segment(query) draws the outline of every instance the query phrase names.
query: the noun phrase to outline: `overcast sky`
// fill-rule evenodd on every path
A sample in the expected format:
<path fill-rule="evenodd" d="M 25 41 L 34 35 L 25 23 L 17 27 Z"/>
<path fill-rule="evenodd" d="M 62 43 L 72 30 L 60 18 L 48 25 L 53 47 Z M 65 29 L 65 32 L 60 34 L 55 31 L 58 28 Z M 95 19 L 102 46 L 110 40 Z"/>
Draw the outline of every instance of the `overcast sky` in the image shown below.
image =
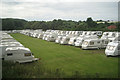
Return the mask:
<path fill-rule="evenodd" d="M 85 20 L 89 17 L 91 17 L 95 20 L 101 20 L 99 19 L 106 20 L 112 20 L 117 21 L 118 19 L 118 0 L 100 0 L 98 3 L 98 0 L 93 0 L 87 1 L 89 0 L 84 0 L 84 3 L 83 0 L 3 0 L 2 3 L 2 7 L 1 5 L 0 9 L 2 9 L 2 18 L 17 18 L 29 20 L 40 20 L 49 21 L 55 19 L 73 20 L 77 21 L 81 20 Z"/>

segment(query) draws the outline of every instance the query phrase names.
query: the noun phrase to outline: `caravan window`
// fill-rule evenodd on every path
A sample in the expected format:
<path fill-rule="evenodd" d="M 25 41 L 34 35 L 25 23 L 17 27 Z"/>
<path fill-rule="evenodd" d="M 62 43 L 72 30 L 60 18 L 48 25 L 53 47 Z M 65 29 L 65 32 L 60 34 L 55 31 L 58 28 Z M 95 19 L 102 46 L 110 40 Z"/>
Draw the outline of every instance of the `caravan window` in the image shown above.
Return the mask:
<path fill-rule="evenodd" d="M 99 43 L 100 43 L 100 41 L 96 42 Z"/>
<path fill-rule="evenodd" d="M 7 56 L 12 56 L 14 54 L 10 53 L 7 53 Z"/>
<path fill-rule="evenodd" d="M 102 40 L 102 43 L 104 43 L 104 40 Z"/>
<path fill-rule="evenodd" d="M 110 35 L 108 34 L 110 33 L 106 33 L 106 36 Z"/>
<path fill-rule="evenodd" d="M 108 41 L 105 41 L 105 44 L 108 44 Z"/>
<path fill-rule="evenodd" d="M 31 53 L 24 53 L 24 56 L 31 56 Z"/>
<path fill-rule="evenodd" d="M 94 42 L 90 42 L 90 45 L 94 45 Z"/>
<path fill-rule="evenodd" d="M 73 41 L 76 42 L 76 39 Z"/>
<path fill-rule="evenodd" d="M 115 37 L 115 33 L 113 33 L 112 36 Z"/>
<path fill-rule="evenodd" d="M 112 42 L 112 40 L 109 41 Z"/>

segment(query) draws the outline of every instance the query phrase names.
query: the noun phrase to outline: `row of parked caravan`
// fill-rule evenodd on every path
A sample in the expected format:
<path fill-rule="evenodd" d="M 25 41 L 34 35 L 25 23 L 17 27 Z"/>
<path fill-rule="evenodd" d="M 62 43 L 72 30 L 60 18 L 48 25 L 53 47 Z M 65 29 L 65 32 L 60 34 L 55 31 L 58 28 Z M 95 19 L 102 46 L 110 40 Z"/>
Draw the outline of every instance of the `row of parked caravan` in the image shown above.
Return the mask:
<path fill-rule="evenodd" d="M 108 56 L 115 56 L 120 55 L 119 51 L 120 49 L 119 43 L 120 44 L 119 40 L 120 36 L 120 32 L 110 32 L 94 31 L 69 31 L 53 30 L 48 30 L 44 31 L 40 30 L 23 30 L 19 32 L 22 34 L 23 34 L 33 37 L 42 39 L 48 41 L 50 41 L 61 44 L 66 44 L 75 46 L 80 47 L 83 49 L 99 49 L 106 48 L 105 53 Z"/>
<path fill-rule="evenodd" d="M 20 63 L 30 62 L 38 60 L 38 58 L 34 58 L 33 54 L 31 53 L 30 49 L 26 48 L 20 43 L 13 38 L 13 37 L 8 34 L 9 32 L 8 33 L 1 31 L 2 35 L 0 38 L 0 50 L 1 52 L 0 53 L 3 53 L 0 55 L 1 57 L 0 58 L 4 59 L 2 60 L 7 60 Z"/>

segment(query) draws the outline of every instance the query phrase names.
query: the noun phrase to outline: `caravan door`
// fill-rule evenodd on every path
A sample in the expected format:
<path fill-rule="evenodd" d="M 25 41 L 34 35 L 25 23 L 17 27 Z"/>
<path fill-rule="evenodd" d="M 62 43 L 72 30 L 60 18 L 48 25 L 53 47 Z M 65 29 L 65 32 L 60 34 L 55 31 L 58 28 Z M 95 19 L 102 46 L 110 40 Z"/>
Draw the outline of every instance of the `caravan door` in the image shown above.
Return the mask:
<path fill-rule="evenodd" d="M 120 54 L 120 44 L 118 44 L 118 49 L 117 47 L 118 52 L 117 50 L 119 56 Z"/>

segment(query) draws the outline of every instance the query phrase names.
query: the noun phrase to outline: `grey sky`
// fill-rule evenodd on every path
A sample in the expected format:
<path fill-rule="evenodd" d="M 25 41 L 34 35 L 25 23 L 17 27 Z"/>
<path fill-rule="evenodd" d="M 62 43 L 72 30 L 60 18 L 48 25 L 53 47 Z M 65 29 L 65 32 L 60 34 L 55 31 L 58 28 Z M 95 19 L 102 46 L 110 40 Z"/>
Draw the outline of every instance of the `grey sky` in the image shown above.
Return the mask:
<path fill-rule="evenodd" d="M 118 19 L 118 2 L 84 2 L 70 1 L 64 1 L 58 0 L 58 2 L 53 1 L 53 2 L 46 1 L 46 3 L 44 0 L 42 1 L 33 2 L 33 0 L 29 0 L 24 1 L 20 0 L 21 1 L 13 0 L 8 0 L 10 1 L 4 0 L 2 3 L 2 8 L 1 7 L 0 9 L 2 9 L 2 14 L 2 18 L 20 18 L 28 20 L 48 20 L 46 21 L 56 19 L 73 20 L 77 21 L 80 20 L 85 20 L 89 17 L 91 17 L 95 20 L 100 20 L 98 19 L 107 20 L 112 20 L 117 21 Z"/>

